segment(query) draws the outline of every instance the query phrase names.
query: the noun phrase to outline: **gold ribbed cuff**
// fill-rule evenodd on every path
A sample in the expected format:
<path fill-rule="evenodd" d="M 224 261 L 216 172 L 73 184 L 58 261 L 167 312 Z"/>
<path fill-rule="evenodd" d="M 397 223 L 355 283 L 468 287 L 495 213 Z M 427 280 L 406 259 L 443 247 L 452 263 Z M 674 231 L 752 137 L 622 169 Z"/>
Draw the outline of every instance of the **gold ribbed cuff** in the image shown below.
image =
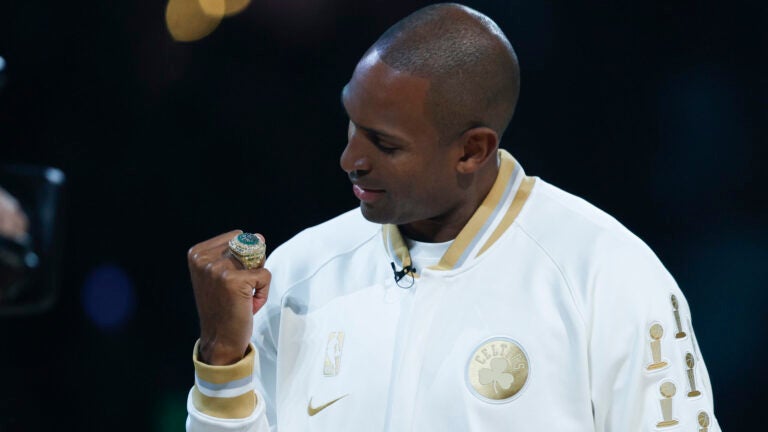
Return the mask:
<path fill-rule="evenodd" d="M 251 343 L 243 359 L 232 365 L 218 366 L 209 365 L 201 362 L 198 357 L 199 339 L 195 345 L 193 353 L 193 360 L 196 378 L 195 386 L 192 393 L 192 402 L 197 410 L 213 417 L 233 419 L 245 418 L 251 415 L 256 407 L 257 401 L 253 387 L 247 385 L 249 376 L 253 380 L 253 373 L 255 358 L 255 348 Z M 242 387 L 246 387 L 241 394 L 226 394 L 227 391 L 236 392 Z M 244 381 L 244 385 L 237 384 Z M 199 384 L 206 388 L 201 389 Z"/>

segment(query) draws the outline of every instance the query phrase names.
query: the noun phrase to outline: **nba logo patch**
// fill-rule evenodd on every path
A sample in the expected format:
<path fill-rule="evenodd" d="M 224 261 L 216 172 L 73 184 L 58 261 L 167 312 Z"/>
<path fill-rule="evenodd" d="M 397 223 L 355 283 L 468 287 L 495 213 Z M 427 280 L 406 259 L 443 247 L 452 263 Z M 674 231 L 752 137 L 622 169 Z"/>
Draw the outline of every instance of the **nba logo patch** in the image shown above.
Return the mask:
<path fill-rule="evenodd" d="M 344 332 L 338 331 L 340 332 L 333 332 L 329 333 L 326 345 L 323 371 L 323 375 L 327 377 L 332 377 L 338 375 L 340 371 L 340 366 L 344 340 Z"/>

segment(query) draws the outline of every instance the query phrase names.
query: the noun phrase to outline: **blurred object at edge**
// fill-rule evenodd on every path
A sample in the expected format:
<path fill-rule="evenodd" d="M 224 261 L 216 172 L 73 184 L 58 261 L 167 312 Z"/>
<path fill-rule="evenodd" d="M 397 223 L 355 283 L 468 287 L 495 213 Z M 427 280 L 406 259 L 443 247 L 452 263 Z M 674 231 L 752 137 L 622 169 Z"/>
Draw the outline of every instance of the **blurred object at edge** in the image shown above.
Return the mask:
<path fill-rule="evenodd" d="M 0 92 L 2 92 L 7 80 L 7 72 L 6 74 L 7 64 L 5 59 L 1 54 L 0 57 Z"/>
<path fill-rule="evenodd" d="M 25 165 L 0 165 L 0 316 L 33 314 L 46 311 L 53 305 L 57 296 L 59 283 L 59 266 L 61 255 L 62 207 L 63 200 L 62 195 L 65 178 L 63 172 L 55 168 Z"/>

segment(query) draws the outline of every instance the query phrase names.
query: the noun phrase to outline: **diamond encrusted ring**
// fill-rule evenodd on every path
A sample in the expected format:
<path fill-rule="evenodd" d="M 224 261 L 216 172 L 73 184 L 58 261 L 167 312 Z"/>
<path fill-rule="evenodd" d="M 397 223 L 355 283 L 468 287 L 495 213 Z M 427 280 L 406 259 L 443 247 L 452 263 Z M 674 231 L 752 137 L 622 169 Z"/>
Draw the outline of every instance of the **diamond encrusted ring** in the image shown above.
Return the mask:
<path fill-rule="evenodd" d="M 232 238 L 229 242 L 229 250 L 233 257 L 237 259 L 242 264 L 245 269 L 251 269 L 259 267 L 263 264 L 265 257 L 266 246 L 259 236 L 251 233 L 241 233 Z"/>

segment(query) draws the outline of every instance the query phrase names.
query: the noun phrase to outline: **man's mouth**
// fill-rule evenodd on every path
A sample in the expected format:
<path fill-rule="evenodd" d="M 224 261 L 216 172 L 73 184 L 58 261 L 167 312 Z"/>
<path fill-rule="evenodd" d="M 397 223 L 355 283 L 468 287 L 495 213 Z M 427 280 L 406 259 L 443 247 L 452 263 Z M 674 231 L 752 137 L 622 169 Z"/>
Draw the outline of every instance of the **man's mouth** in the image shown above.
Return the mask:
<path fill-rule="evenodd" d="M 353 192 L 355 196 L 359 199 L 364 202 L 370 203 L 376 201 L 384 195 L 385 191 L 381 189 L 371 189 L 362 187 L 358 185 L 353 185 Z"/>

